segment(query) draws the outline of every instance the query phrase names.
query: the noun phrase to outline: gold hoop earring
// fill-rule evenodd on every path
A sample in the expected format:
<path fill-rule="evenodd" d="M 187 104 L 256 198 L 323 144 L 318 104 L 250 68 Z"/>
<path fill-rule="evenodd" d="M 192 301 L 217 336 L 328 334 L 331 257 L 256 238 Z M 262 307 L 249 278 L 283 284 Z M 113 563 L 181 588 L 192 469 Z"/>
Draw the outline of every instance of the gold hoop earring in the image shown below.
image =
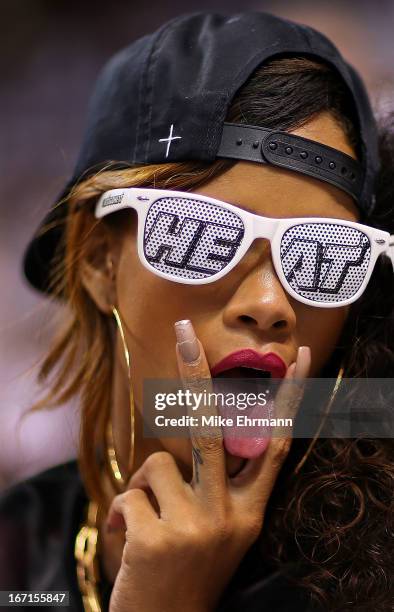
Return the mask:
<path fill-rule="evenodd" d="M 319 427 L 307 449 L 307 450 L 295 468 L 293 472 L 294 476 L 298 474 L 305 463 L 315 444 L 326 421 L 332 405 L 342 380 L 345 366 L 341 365 L 338 373 L 334 387 L 329 400 L 324 411 Z"/>
<path fill-rule="evenodd" d="M 109 472 L 112 481 L 115 487 L 119 492 L 123 490 L 130 478 L 134 462 L 135 431 L 134 414 L 135 410 L 131 374 L 131 368 L 130 355 L 128 349 L 120 315 L 116 307 L 112 307 L 112 311 L 118 328 L 122 344 L 127 370 L 129 389 L 130 413 L 130 447 L 128 467 L 126 476 L 122 474 L 116 454 L 114 443 L 111 416 L 109 417 L 106 430 L 106 455 Z"/>

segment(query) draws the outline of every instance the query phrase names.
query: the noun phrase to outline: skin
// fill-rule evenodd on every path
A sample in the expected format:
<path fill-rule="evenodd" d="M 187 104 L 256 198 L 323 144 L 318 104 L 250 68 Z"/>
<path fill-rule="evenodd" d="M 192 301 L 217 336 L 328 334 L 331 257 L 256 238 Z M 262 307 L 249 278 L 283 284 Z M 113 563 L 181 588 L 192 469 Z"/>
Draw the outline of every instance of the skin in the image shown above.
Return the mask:
<path fill-rule="evenodd" d="M 133 598 L 152 569 L 131 553 L 126 571 L 121 561 L 126 555 L 124 526 L 129 534 L 135 533 L 140 521 L 153 521 L 151 481 L 167 483 L 168 500 L 158 484 L 158 492 L 166 508 L 182 507 L 184 512 L 176 517 L 195 516 L 193 526 L 199 525 L 195 509 L 206 496 L 216 499 L 216 508 L 228 503 L 228 492 L 221 479 L 223 469 L 230 478 L 240 469 L 243 460 L 222 451 L 221 440 L 213 450 L 202 447 L 204 462 L 200 469 L 203 486 L 196 489 L 191 440 L 170 438 L 156 439 L 143 438 L 140 410 L 142 402 L 142 382 L 144 378 L 175 378 L 186 375 L 175 349 L 174 322 L 190 318 L 200 344 L 205 376 L 209 376 L 209 369 L 226 355 L 240 348 L 253 348 L 262 353 L 276 352 L 289 368 L 296 361 L 298 347 L 310 347 L 311 363 L 303 366 L 309 376 L 317 376 L 332 354 L 348 315 L 349 307 L 329 309 L 309 307 L 291 298 L 281 286 L 272 264 L 269 243 L 262 239 L 256 240 L 240 263 L 224 278 L 209 285 L 191 286 L 169 282 L 150 273 L 139 261 L 136 246 L 136 224 L 132 223 L 120 240 L 103 233 L 100 237 L 103 256 L 93 263 L 91 259 L 83 262 L 82 277 L 85 287 L 99 308 L 111 317 L 111 305 L 116 304 L 121 314 L 132 362 L 132 378 L 136 410 L 135 472 L 128 486 L 130 492 L 116 497 L 109 518 L 119 530 L 103 534 L 103 564 L 106 575 L 112 581 L 118 576 L 110 609 L 119 612 L 132 604 L 145 611 L 153 610 L 155 604 Z M 322 216 L 358 221 L 358 211 L 351 197 L 335 187 L 294 172 L 246 162 L 238 162 L 231 170 L 200 188 L 196 192 L 226 201 L 266 217 L 283 217 Z M 185 601 L 179 601 L 179 609 L 210 610 L 253 538 L 257 537 L 270 491 L 288 448 L 276 447 L 272 440 L 263 458 L 248 463 L 257 465 L 251 479 L 255 482 L 265 478 L 263 498 L 256 496 L 256 489 L 246 495 L 249 509 L 253 503 L 260 508 L 253 528 L 247 534 L 232 521 L 234 554 L 225 553 L 214 537 L 214 530 L 200 526 L 199 534 L 208 533 L 205 552 L 210 551 L 213 563 L 219 561 L 216 582 L 201 574 L 201 558 L 190 556 L 190 585 L 186 579 Z M 127 371 L 121 344 L 118 337 L 114 372 L 112 418 L 116 450 L 121 468 L 126 469 L 129 450 L 129 401 Z M 324 143 L 355 157 L 345 134 L 330 114 L 322 113 L 292 133 Z M 170 538 L 155 530 L 152 523 L 150 533 L 156 533 L 161 566 L 176 566 L 177 561 L 168 555 Z M 171 588 L 154 591 L 161 610 L 165 610 L 165 596 Z M 207 592 L 207 600 L 201 601 L 196 593 L 195 608 L 191 606 L 190 597 L 198 586 L 198 593 Z M 180 483 L 192 483 L 193 501 Z M 213 516 L 212 506 L 200 512 L 198 516 Z M 171 542 L 183 542 L 186 535 L 177 533 Z M 165 584 L 170 585 L 173 577 L 168 569 Z M 135 590 L 131 588 L 136 575 L 140 578 Z M 139 508 L 140 514 L 132 514 L 131 506 Z M 105 482 L 111 500 L 114 496 L 109 485 Z M 216 588 L 207 588 L 212 581 Z M 207 479 L 207 472 L 215 475 Z M 203 578 L 196 581 L 196 573 Z"/>

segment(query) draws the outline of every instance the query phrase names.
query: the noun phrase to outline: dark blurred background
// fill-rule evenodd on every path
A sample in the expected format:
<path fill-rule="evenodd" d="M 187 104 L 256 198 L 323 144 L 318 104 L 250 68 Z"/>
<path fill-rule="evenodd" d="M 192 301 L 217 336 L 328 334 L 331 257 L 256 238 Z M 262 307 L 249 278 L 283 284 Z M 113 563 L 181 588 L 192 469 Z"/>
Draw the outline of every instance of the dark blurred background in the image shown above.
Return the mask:
<path fill-rule="evenodd" d="M 370 92 L 377 115 L 387 114 L 394 105 L 394 2 L 389 0 L 363 0 L 334 2 L 298 0 L 273 2 L 261 0 L 165 0 L 154 2 L 138 0 L 96 1 L 52 0 L 0 0 L 0 45 L 1 92 L 0 101 L 1 132 L 0 267 L 0 487 L 11 483 L 74 456 L 78 438 L 78 413 L 75 405 L 36 413 L 19 424 L 19 418 L 39 396 L 39 389 L 35 381 L 38 363 L 56 326 L 57 308 L 28 287 L 20 271 L 21 258 L 28 240 L 72 171 L 81 138 L 89 95 L 100 68 L 110 55 L 136 38 L 156 28 L 171 17 L 187 12 L 210 10 L 227 14 L 248 10 L 265 10 L 313 26 L 327 34 L 362 75 Z"/>

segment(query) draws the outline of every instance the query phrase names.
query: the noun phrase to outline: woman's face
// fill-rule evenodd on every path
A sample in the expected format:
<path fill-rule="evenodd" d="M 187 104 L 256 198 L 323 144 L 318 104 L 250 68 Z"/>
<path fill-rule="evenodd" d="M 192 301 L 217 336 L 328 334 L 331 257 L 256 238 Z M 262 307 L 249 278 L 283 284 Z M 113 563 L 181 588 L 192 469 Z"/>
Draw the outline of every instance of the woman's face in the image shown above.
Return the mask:
<path fill-rule="evenodd" d="M 181 319 L 190 319 L 198 337 L 203 345 L 211 368 L 228 354 L 240 349 L 251 348 L 261 353 L 273 352 L 280 356 L 287 366 L 294 361 L 299 345 L 310 346 L 312 359 L 311 376 L 317 376 L 333 352 L 347 316 L 348 307 L 326 309 L 308 306 L 290 297 L 283 288 L 273 268 L 269 242 L 263 239 L 256 240 L 242 260 L 227 276 L 213 283 L 199 286 L 184 285 L 168 281 L 151 273 L 139 261 L 136 243 L 136 230 L 134 226 L 125 236 L 120 250 L 117 273 L 117 292 L 118 306 L 125 324 L 128 347 L 131 354 L 133 382 L 137 415 L 136 459 L 139 464 L 154 450 L 165 449 L 172 453 L 185 476 L 191 475 L 191 448 L 188 439 L 168 438 L 150 440 L 142 438 L 140 413 L 142 402 L 142 381 L 148 378 L 178 378 L 176 361 L 174 323 Z M 331 217 L 358 221 L 357 209 L 351 198 L 337 188 L 294 172 L 247 162 L 239 162 L 232 169 L 199 188 L 196 192 L 222 200 L 261 215 L 280 218 L 310 216 Z M 321 142 L 355 156 L 343 132 L 330 115 L 323 113 L 293 133 Z M 227 467 L 230 474 L 239 469 L 242 459 L 227 455 Z M 128 383 L 120 349 L 117 356 L 125 387 Z M 124 429 L 123 417 L 118 415 L 115 421 L 118 432 Z M 128 414 L 127 393 L 121 393 L 126 400 L 121 414 Z"/>

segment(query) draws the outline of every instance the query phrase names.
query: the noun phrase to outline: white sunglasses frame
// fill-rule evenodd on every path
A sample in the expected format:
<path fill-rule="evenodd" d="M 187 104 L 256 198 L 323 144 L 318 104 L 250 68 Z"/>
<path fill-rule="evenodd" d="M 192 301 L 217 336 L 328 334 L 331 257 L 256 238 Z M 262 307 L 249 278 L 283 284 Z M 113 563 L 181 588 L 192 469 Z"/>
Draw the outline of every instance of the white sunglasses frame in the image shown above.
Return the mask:
<path fill-rule="evenodd" d="M 394 244 L 394 235 L 390 236 L 389 232 L 351 221 L 333 218 L 323 217 L 275 218 L 261 216 L 234 205 L 217 199 L 191 192 L 132 187 L 121 189 L 113 189 L 102 194 L 96 204 L 95 213 L 96 218 L 102 218 L 117 211 L 130 208 L 137 212 L 138 220 L 137 238 L 138 254 L 141 262 L 149 271 L 167 280 L 183 284 L 198 285 L 208 284 L 216 281 L 227 275 L 243 258 L 255 239 L 264 238 L 270 240 L 273 265 L 281 283 L 286 292 L 298 301 L 310 306 L 324 308 L 336 308 L 348 305 L 356 301 L 363 293 L 369 281 L 378 257 L 385 252 L 391 258 L 390 251 Z M 179 278 L 158 270 L 152 266 L 146 258 L 144 252 L 144 230 L 146 218 L 150 207 L 155 201 L 165 197 L 190 198 L 224 208 L 232 212 L 242 219 L 245 232 L 241 244 L 238 248 L 234 257 L 221 271 L 203 279 Z M 293 226 L 312 222 L 336 224 L 358 229 L 368 236 L 371 246 L 371 252 L 370 259 L 364 280 L 358 291 L 349 299 L 338 302 L 317 302 L 304 297 L 296 293 L 288 282 L 283 272 L 280 257 L 280 244 L 283 234 Z"/>

